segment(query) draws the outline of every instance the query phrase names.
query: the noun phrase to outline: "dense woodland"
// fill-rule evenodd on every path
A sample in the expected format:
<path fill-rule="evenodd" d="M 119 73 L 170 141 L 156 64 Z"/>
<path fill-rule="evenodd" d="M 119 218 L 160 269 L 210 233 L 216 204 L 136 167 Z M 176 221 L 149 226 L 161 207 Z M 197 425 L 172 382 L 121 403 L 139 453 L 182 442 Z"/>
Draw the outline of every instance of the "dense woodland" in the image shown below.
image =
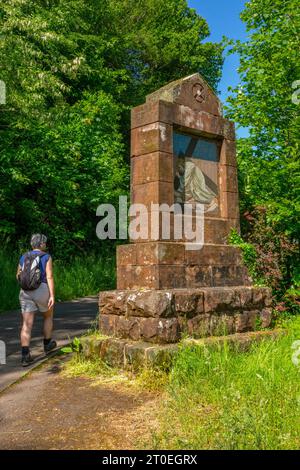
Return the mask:
<path fill-rule="evenodd" d="M 129 126 L 130 108 L 143 102 L 145 95 L 171 81 L 199 71 L 216 92 L 221 77 L 224 55 L 236 50 L 240 55 L 240 86 L 232 92 L 224 112 L 239 125 L 249 128 L 249 137 L 238 141 L 239 182 L 241 205 L 242 238 L 232 233 L 231 242 L 241 245 L 255 281 L 272 286 L 278 302 L 277 311 L 296 311 L 299 306 L 300 170 L 300 104 L 292 101 L 293 85 L 300 77 L 299 51 L 300 41 L 300 16 L 298 0 L 250 0 L 241 16 L 248 29 L 249 38 L 246 43 L 232 42 L 229 37 L 220 44 L 209 42 L 209 24 L 187 5 L 186 0 L 40 0 L 32 2 L 21 0 L 7 0 L 0 5 L 0 80 L 5 82 L 7 90 L 6 104 L 0 106 L 0 238 L 3 252 L 18 252 L 26 246 L 30 233 L 41 231 L 49 236 L 51 250 L 57 260 L 70 260 L 78 255 L 93 254 L 97 258 L 104 248 L 96 237 L 96 207 L 101 203 L 117 201 L 118 196 L 129 192 Z M 110 256 L 115 247 L 107 242 L 104 251 Z"/>

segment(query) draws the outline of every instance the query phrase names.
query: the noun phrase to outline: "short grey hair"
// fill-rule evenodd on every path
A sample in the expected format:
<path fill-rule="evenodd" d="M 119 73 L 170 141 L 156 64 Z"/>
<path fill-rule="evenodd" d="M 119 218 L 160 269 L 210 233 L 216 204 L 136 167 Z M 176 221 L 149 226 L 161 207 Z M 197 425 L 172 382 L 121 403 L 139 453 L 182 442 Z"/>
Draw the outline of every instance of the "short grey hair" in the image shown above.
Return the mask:
<path fill-rule="evenodd" d="M 31 238 L 31 242 L 30 242 L 33 249 L 36 248 L 40 248 L 40 247 L 44 242 L 46 245 L 47 241 L 47 237 L 45 235 L 41 234 L 33 234 Z"/>

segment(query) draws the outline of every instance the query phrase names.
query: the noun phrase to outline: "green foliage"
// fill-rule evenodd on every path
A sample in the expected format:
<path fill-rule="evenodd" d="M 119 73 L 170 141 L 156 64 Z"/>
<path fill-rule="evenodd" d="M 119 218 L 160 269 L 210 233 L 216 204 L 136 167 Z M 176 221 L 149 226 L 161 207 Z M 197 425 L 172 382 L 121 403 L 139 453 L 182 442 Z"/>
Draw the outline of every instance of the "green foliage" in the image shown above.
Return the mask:
<path fill-rule="evenodd" d="M 244 42 L 232 42 L 234 51 L 240 54 L 240 65 L 239 70 L 241 82 L 228 101 L 227 115 L 243 126 L 249 128 L 250 137 L 238 140 L 239 187 L 241 198 L 242 227 L 243 237 L 256 247 L 258 268 L 280 298 L 288 288 L 296 289 L 299 283 L 300 202 L 300 106 L 291 100 L 294 92 L 293 83 L 300 79 L 299 49 L 300 17 L 297 0 L 252 0 L 247 2 L 241 16 L 246 25 L 249 38 Z"/>
<path fill-rule="evenodd" d="M 169 375 L 165 367 L 150 367 L 149 365 L 139 370 L 135 376 L 135 383 L 137 387 L 146 390 L 153 392 L 157 392 L 161 391 L 166 388 L 169 382 Z"/>
<path fill-rule="evenodd" d="M 82 348 L 82 346 L 81 342 L 79 338 L 75 337 L 70 345 L 65 347 L 61 349 L 61 352 L 66 354 L 75 352 L 73 353 L 79 354 Z"/>
<path fill-rule="evenodd" d="M 298 449 L 300 440 L 299 427 L 299 369 L 292 363 L 292 343 L 299 339 L 300 329 L 299 317 L 294 322 L 289 321 L 289 334 L 274 341 L 266 341 L 253 345 L 248 352 L 240 353 L 230 349 L 225 345 L 216 349 L 197 347 L 183 348 L 178 355 L 171 374 L 168 389 L 168 396 L 164 401 L 162 412 L 160 429 L 155 432 L 153 446 L 159 449 L 203 449 L 236 450 L 255 449 L 259 450 L 282 449 Z"/>
<path fill-rule="evenodd" d="M 235 229 L 232 229 L 229 238 L 229 243 L 240 248 L 242 252 L 244 262 L 247 267 L 249 271 L 250 276 L 252 277 L 253 281 L 256 285 L 264 285 L 264 280 L 259 276 L 258 272 L 257 253 L 254 246 L 250 243 L 245 242 L 243 239 Z"/>
<path fill-rule="evenodd" d="M 265 222 L 265 211 L 260 210 L 253 213 L 257 217 L 251 216 L 251 227 L 247 234 L 248 242 L 245 242 L 243 238 L 233 229 L 229 237 L 229 243 L 240 248 L 243 254 L 244 263 L 247 267 L 255 285 L 265 285 L 271 288 L 273 292 L 273 296 L 277 303 L 275 307 L 275 315 L 277 323 L 281 315 L 285 312 L 292 314 L 300 313 L 300 298 L 299 281 L 297 267 L 297 262 L 294 261 L 294 256 L 297 255 L 297 248 L 295 244 L 290 243 L 286 235 L 277 232 L 273 229 L 272 224 Z M 247 215 L 249 220 L 250 214 Z"/>
<path fill-rule="evenodd" d="M 74 257 L 67 263 L 60 260 L 54 261 L 54 274 L 56 290 L 56 295 L 57 301 L 64 301 L 73 299 L 77 297 L 81 297 L 91 295 L 96 295 L 101 290 L 115 289 L 115 257 L 104 252 L 101 256 L 92 255 L 81 257 Z"/>
<path fill-rule="evenodd" d="M 63 374 L 67 377 L 75 377 L 82 376 L 90 378 L 100 382 L 102 386 L 106 382 L 122 382 L 127 380 L 126 377 L 121 374 L 120 371 L 108 365 L 104 362 L 99 357 L 95 357 L 87 359 L 81 354 L 77 351 L 75 351 L 71 358 L 71 360 L 66 363 L 64 367 Z"/>
<path fill-rule="evenodd" d="M 119 0 L 38 0 L 34 2 L 8 0 L 0 5 L 1 40 L 0 45 L 0 77 L 7 85 L 7 105 L 1 105 L 0 122 L 0 240 L 23 246 L 31 232 L 44 231 L 52 241 L 52 250 L 59 258 L 66 259 L 71 255 L 92 249 L 102 250 L 95 233 L 96 221 L 95 208 L 106 201 L 115 204 L 120 194 L 127 194 L 129 187 L 128 149 L 129 145 L 129 108 L 143 102 L 146 94 L 174 79 L 200 71 L 215 89 L 220 78 L 222 62 L 222 46 L 202 41 L 210 34 L 205 20 L 188 7 L 186 0 Z"/>
<path fill-rule="evenodd" d="M 20 288 L 16 279 L 16 275 L 18 260 L 18 256 L 14 253 L 8 250 L 0 250 L 0 264 L 1 268 L 0 285 L 0 312 L 7 310 L 12 310 L 18 307 L 19 303 L 18 297 Z"/>

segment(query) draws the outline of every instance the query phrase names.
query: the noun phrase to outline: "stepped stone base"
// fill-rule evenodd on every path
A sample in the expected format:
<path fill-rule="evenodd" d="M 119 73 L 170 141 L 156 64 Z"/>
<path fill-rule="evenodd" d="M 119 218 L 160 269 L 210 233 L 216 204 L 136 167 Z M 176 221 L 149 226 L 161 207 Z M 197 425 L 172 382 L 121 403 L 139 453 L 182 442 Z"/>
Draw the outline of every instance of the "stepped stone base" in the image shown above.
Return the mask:
<path fill-rule="evenodd" d="M 184 334 L 196 338 L 212 336 L 220 336 L 250 331 L 254 331 L 257 327 L 268 328 L 271 322 L 272 312 L 271 306 L 272 300 L 270 288 L 261 288 L 250 286 L 238 286 L 234 287 L 222 287 L 191 289 L 141 290 L 120 290 L 100 292 L 99 307 L 100 311 L 99 324 L 100 330 L 103 334 L 136 341 L 144 341 L 154 343 L 177 343 Z"/>
<path fill-rule="evenodd" d="M 244 352 L 248 350 L 252 343 L 264 340 L 273 340 L 285 334 L 285 330 L 265 330 L 255 332 L 239 333 L 227 336 L 196 339 L 186 338 L 179 344 L 173 344 L 157 345 L 150 343 L 125 340 L 108 337 L 98 338 L 92 337 L 85 337 L 81 338 L 82 348 L 82 352 L 85 358 L 90 358 L 99 357 L 110 366 L 136 370 L 146 367 L 158 367 L 168 369 L 171 365 L 180 347 L 197 348 L 205 347 L 218 348 L 222 347 L 225 343 L 229 348 L 240 352 Z"/>
<path fill-rule="evenodd" d="M 148 242 L 126 245 L 122 245 L 117 248 L 117 289 L 142 289 L 197 288 L 206 287 L 239 286 L 252 286 L 246 266 L 244 266 L 240 249 L 234 246 L 211 244 L 202 246 L 195 250 L 186 250 L 186 243 L 158 242 Z"/>

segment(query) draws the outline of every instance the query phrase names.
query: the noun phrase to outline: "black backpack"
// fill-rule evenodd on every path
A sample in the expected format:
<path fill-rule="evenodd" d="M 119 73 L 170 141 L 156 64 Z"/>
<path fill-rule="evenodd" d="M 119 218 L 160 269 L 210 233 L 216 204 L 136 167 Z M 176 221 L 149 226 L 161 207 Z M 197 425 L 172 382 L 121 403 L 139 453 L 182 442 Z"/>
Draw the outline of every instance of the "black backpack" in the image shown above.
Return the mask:
<path fill-rule="evenodd" d="M 29 252 L 24 255 L 24 260 L 23 264 L 22 269 L 18 277 L 18 279 L 20 286 L 23 290 L 29 290 L 29 291 L 37 289 L 41 284 L 42 281 L 41 276 L 41 272 L 40 261 L 42 257 L 46 253 L 33 253 Z"/>

